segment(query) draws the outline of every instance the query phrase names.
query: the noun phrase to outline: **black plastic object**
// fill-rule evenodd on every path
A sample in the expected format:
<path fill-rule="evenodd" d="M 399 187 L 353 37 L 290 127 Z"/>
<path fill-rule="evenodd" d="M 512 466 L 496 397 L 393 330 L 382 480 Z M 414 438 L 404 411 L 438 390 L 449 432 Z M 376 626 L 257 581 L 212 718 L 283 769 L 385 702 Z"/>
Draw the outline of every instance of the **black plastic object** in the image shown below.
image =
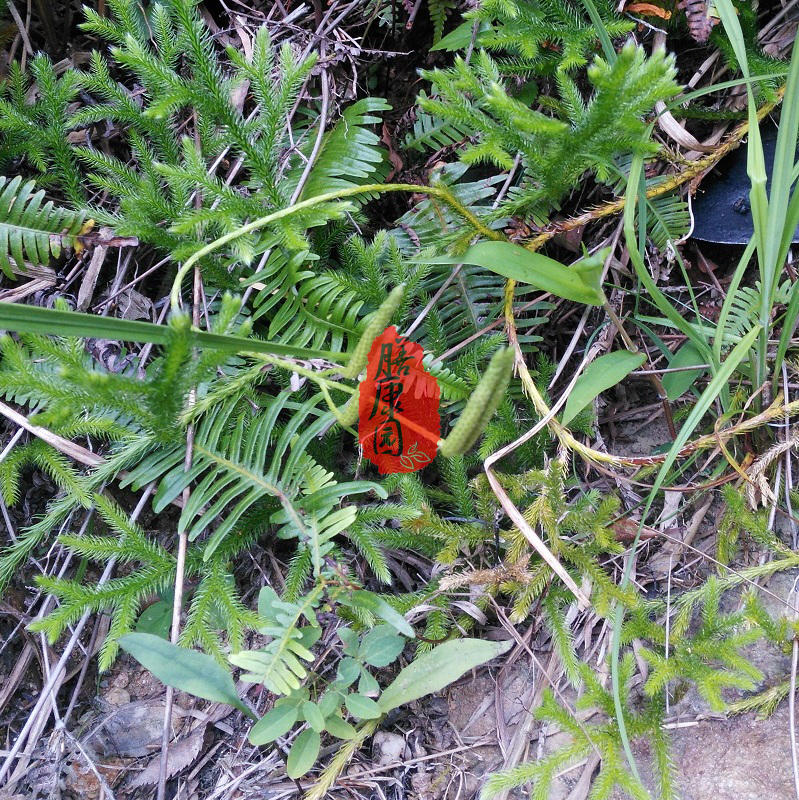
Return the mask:
<path fill-rule="evenodd" d="M 747 146 L 743 143 L 732 153 L 723 159 L 716 168 L 703 180 L 694 198 L 693 207 L 695 225 L 692 237 L 698 240 L 723 244 L 747 244 L 754 233 L 749 200 L 750 182 L 746 171 L 747 159 Z M 769 186 L 774 159 L 777 133 L 773 124 L 769 123 L 761 131 L 765 163 Z M 799 227 L 793 237 L 793 242 L 799 242 Z"/>

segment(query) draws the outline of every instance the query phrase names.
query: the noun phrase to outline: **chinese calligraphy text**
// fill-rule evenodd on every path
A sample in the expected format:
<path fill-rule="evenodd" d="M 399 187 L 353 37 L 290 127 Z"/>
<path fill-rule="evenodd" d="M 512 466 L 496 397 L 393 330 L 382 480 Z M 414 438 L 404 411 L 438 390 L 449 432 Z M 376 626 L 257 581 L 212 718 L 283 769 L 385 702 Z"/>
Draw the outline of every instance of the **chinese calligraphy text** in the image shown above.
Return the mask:
<path fill-rule="evenodd" d="M 366 457 L 374 463 L 382 474 L 416 471 L 435 458 L 440 432 L 439 402 L 440 392 L 435 378 L 426 371 L 422 364 L 422 350 L 419 345 L 398 334 L 392 325 L 374 340 L 369 355 L 366 377 L 360 388 L 359 411 L 359 439 Z"/>

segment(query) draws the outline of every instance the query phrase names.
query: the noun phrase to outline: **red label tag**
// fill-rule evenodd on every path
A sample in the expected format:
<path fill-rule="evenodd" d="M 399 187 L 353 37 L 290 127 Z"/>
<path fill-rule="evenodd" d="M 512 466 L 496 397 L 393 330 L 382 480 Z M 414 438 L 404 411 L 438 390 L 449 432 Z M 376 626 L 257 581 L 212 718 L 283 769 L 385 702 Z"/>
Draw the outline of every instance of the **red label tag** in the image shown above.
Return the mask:
<path fill-rule="evenodd" d="M 391 326 L 375 339 L 369 352 L 366 378 L 360 385 L 359 408 L 359 439 L 365 456 L 377 466 L 381 474 L 413 472 L 431 462 L 435 456 L 440 435 L 439 399 L 440 391 L 436 379 L 425 370 L 422 363 L 423 353 L 421 346 L 399 335 L 395 327 Z"/>

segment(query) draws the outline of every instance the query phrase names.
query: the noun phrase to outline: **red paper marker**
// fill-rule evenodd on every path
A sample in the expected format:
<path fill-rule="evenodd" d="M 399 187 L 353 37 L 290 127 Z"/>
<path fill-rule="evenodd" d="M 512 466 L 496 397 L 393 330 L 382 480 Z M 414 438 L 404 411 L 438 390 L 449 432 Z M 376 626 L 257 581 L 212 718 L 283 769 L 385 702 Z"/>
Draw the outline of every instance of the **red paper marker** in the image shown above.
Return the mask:
<path fill-rule="evenodd" d="M 391 326 L 375 339 L 369 352 L 366 377 L 360 386 L 359 407 L 359 439 L 365 456 L 377 466 L 381 474 L 404 473 L 416 471 L 432 461 L 435 456 L 440 435 L 439 401 L 440 390 L 435 378 L 425 370 L 422 362 L 423 352 L 421 346 L 399 335 L 395 327 Z"/>

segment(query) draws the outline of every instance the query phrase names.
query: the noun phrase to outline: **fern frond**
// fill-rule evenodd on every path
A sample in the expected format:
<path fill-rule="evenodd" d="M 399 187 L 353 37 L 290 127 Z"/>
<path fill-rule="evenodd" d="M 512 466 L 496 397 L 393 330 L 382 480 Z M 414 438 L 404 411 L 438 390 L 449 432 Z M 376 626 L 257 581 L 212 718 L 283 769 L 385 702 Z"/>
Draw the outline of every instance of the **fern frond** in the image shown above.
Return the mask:
<path fill-rule="evenodd" d="M 262 684 L 273 693 L 285 695 L 300 688 L 300 681 L 307 676 L 307 670 L 301 661 L 313 662 L 315 656 L 307 649 L 308 638 L 302 634 L 318 631 L 314 610 L 321 596 L 321 590 L 317 589 L 305 596 L 296 604 L 279 599 L 271 587 L 263 587 L 259 599 L 260 632 L 273 638 L 270 643 L 258 651 L 244 651 L 229 656 L 230 662 L 246 671 L 240 677 L 245 681 Z M 303 618 L 313 619 L 314 625 L 310 628 L 300 628 L 300 623 Z"/>
<path fill-rule="evenodd" d="M 690 230 L 691 219 L 687 203 L 677 195 L 667 194 L 655 198 L 651 198 L 648 202 L 648 232 L 654 246 L 660 250 L 664 250 L 669 242 L 673 243 L 682 239 Z"/>
<path fill-rule="evenodd" d="M 735 292 L 731 301 L 723 332 L 723 341 L 728 345 L 734 344 L 751 328 L 759 312 L 761 290 L 760 282 L 756 281 L 754 287 L 739 286 Z M 790 298 L 792 284 L 789 279 L 776 286 L 774 302 L 778 304 L 787 304 Z"/>
<path fill-rule="evenodd" d="M 369 127 L 382 122 L 378 113 L 392 108 L 384 99 L 371 97 L 361 99 L 344 109 L 341 117 L 324 136 L 310 175 L 298 199 L 299 200 L 339 189 L 349 188 L 371 182 L 379 182 L 386 173 L 387 158 L 379 137 Z M 301 161 L 284 177 L 289 192 L 295 188 L 304 169 L 305 162 Z M 309 142 L 305 156 L 309 155 L 313 142 Z"/>
<path fill-rule="evenodd" d="M 406 148 L 410 150 L 422 151 L 426 150 L 437 151 L 443 148 L 456 145 L 469 138 L 470 134 L 468 128 L 460 129 L 453 123 L 441 120 L 429 114 L 419 111 L 414 122 L 412 132 L 407 135 L 404 142 Z M 420 97 L 426 96 L 421 91 Z"/>
<path fill-rule="evenodd" d="M 47 265 L 51 258 L 59 257 L 63 248 L 74 248 L 84 223 L 86 215 L 55 206 L 51 200 L 43 204 L 44 190 L 35 191 L 35 181 L 23 182 L 21 177 L 17 176 L 11 180 L 0 176 L 0 267 L 11 280 L 17 267 L 22 267 L 26 261 L 35 265 Z"/>
<path fill-rule="evenodd" d="M 433 43 L 436 44 L 441 40 L 446 20 L 450 13 L 457 8 L 457 4 L 456 0 L 428 0 L 428 11 L 431 22 L 433 26 Z"/>

